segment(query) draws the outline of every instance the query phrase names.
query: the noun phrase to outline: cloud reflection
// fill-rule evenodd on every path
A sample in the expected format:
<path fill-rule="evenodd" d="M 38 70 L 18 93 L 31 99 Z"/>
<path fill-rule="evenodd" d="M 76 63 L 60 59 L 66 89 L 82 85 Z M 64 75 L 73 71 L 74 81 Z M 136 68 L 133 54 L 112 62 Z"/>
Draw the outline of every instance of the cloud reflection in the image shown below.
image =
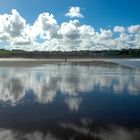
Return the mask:
<path fill-rule="evenodd" d="M 66 98 L 65 102 L 68 106 L 71 111 L 78 111 L 81 103 L 82 102 L 82 98 L 78 97 L 68 97 L 70 98 Z"/>
<path fill-rule="evenodd" d="M 118 126 L 108 126 L 108 128 L 107 129 L 101 128 L 95 129 L 94 127 L 94 130 L 91 129 L 86 126 L 82 125 L 81 127 L 81 125 L 77 125 L 72 123 L 62 123 L 61 126 L 62 127 L 67 130 L 72 130 L 77 133 L 77 135 L 81 136 L 82 137 L 87 137 L 88 139 L 103 140 L 139 140 L 140 138 L 140 130 L 134 129 L 136 130 L 129 130 L 129 129 Z M 73 140 L 75 139 L 74 135 L 73 137 Z"/>
<path fill-rule="evenodd" d="M 55 98 L 57 93 L 60 92 L 64 95 L 67 95 L 65 101 L 65 102 L 72 111 L 77 111 L 81 103 L 82 99 L 79 95 L 81 93 L 85 93 L 96 90 L 100 91 L 104 91 L 106 89 L 112 89 L 112 93 L 119 94 L 125 93 L 126 90 L 129 94 L 136 95 L 140 93 L 140 69 L 134 69 L 120 66 L 120 65 L 110 63 L 105 65 L 105 64 L 98 65 L 98 63 L 93 65 L 83 65 L 77 64 L 73 65 L 67 64 L 54 65 L 50 64 L 34 68 L 5 68 L 0 69 L 0 101 L 4 102 L 8 102 L 12 105 L 16 104 L 25 97 L 29 90 L 32 90 L 34 95 L 39 103 L 51 103 Z"/>
<path fill-rule="evenodd" d="M 54 137 L 51 133 L 48 133 L 45 135 L 41 132 L 38 131 L 30 133 L 24 134 L 23 134 L 20 132 L 15 131 L 8 129 L 0 129 L 0 140 L 58 140 L 58 139 Z"/>
<path fill-rule="evenodd" d="M 59 129 L 61 129 L 65 132 L 72 130 L 69 136 L 66 132 L 65 137 L 67 134 L 67 138 L 70 139 L 74 140 L 83 138 L 84 139 L 104 140 L 139 140 L 140 138 L 140 130 L 136 129 L 132 130 L 119 126 L 109 126 L 107 129 L 101 128 L 97 130 L 97 129 L 92 130 L 86 126 L 83 126 L 70 123 L 62 123 Z M 55 136 L 55 133 L 48 132 L 44 133 L 40 131 L 28 132 L 19 131 L 10 129 L 2 129 L 1 127 L 0 132 L 0 140 L 59 140 L 64 139 L 63 135 Z"/>

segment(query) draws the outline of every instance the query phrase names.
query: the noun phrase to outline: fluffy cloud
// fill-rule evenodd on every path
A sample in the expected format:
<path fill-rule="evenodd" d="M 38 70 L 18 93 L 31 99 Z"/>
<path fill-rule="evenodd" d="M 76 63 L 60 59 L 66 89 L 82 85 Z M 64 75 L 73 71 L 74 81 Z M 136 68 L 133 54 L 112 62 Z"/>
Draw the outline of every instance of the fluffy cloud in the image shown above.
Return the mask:
<path fill-rule="evenodd" d="M 26 31 L 28 26 L 25 19 L 22 17 L 20 15 L 14 8 L 11 12 L 11 14 L 8 14 L 0 15 L 0 41 L 3 42 L 7 42 L 12 46 L 10 47 L 17 45 L 31 45 L 33 40 L 30 37 L 28 33 L 26 33 Z"/>
<path fill-rule="evenodd" d="M 110 30 L 108 30 L 100 29 L 100 32 L 102 32 L 97 34 L 99 38 L 104 39 L 111 39 L 113 35 L 112 31 Z"/>
<path fill-rule="evenodd" d="M 115 26 L 114 28 L 114 32 L 118 32 L 121 33 L 125 32 L 125 28 L 122 26 Z"/>
<path fill-rule="evenodd" d="M 111 49 L 134 48 L 140 48 L 140 25 L 135 25 L 128 27 L 128 31 L 126 31 L 125 27 L 121 26 L 115 26 L 113 30 L 111 29 L 102 29 L 101 27 L 100 31 L 96 31 L 91 25 L 83 24 L 77 19 L 66 21 L 68 22 L 63 22 L 59 25 L 53 14 L 46 12 L 40 14 L 32 25 L 27 23 L 25 19 L 15 10 L 12 10 L 10 14 L 6 14 L 0 15 L 0 42 L 8 44 L 11 48 L 12 49 L 22 49 L 28 51 L 32 51 L 36 50 L 41 51 L 61 51 L 84 50 L 100 50 L 107 49 L 105 50 Z M 83 16 L 80 12 L 80 8 L 78 7 L 72 7 L 66 15 L 72 17 L 78 18 L 79 17 L 83 17 Z M 118 35 L 120 36 L 113 35 L 117 32 L 121 33 Z"/>
<path fill-rule="evenodd" d="M 129 33 L 140 33 L 140 25 L 133 25 L 129 27 L 128 28 Z"/>
<path fill-rule="evenodd" d="M 68 10 L 70 11 L 64 15 L 67 16 L 71 18 L 83 18 L 84 17 L 81 13 L 80 7 L 72 7 Z"/>
<path fill-rule="evenodd" d="M 73 20 L 75 21 L 71 21 L 62 23 L 61 28 L 60 30 L 62 35 L 64 36 L 62 37 L 65 37 L 69 39 L 73 39 L 72 40 L 76 39 L 80 37 L 79 26 L 80 22 L 77 20 Z"/>
<path fill-rule="evenodd" d="M 41 36 L 43 38 L 50 39 L 57 36 L 57 32 L 59 28 L 59 25 L 58 27 L 57 22 L 53 15 L 48 13 L 43 13 L 41 14 L 40 14 L 34 24 L 31 28 L 31 35 L 35 35 L 35 37 L 37 36 Z"/>
<path fill-rule="evenodd" d="M 0 15 L 0 20 L 1 18 L 0 25 L 1 25 L 0 29 L 0 33 L 3 34 L 4 32 L 4 36 L 6 34 L 10 36 L 12 38 L 17 37 L 21 35 L 22 35 L 22 31 L 25 29 L 26 23 L 25 19 L 23 19 L 17 11 L 13 9 L 11 12 L 11 15 L 3 14 L 5 15 Z"/>

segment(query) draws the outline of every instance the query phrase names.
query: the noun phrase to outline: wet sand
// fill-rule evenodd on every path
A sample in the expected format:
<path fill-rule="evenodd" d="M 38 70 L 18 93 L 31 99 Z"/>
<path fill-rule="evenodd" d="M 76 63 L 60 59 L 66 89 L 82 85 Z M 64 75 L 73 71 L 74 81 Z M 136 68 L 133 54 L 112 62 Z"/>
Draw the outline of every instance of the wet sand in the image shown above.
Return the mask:
<path fill-rule="evenodd" d="M 79 62 L 83 62 L 88 61 L 86 62 L 95 61 L 99 61 L 110 60 L 108 59 L 104 59 L 100 58 L 102 59 L 98 58 L 100 59 L 92 58 L 77 58 L 71 59 L 73 58 L 65 59 L 35 59 L 21 58 L 0 58 L 0 62 L 3 61 L 7 62 L 6 61 L 12 62 L 11 61 L 19 62 L 18 61 L 22 62 L 20 61 L 27 61 L 34 62 L 32 61 L 38 62 L 36 61 L 45 62 L 66 62 L 64 61 L 72 62 L 76 62 L 74 61 Z"/>
<path fill-rule="evenodd" d="M 121 65 L 133 67 L 137 67 L 140 68 L 140 59 L 129 59 L 125 58 L 121 59 L 117 58 L 119 59 L 114 58 L 116 59 L 112 59 L 104 58 L 106 59 L 100 58 L 76 58 L 70 59 L 72 58 L 68 59 L 36 59 L 20 58 L 0 58 L 0 67 L 32 67 L 41 65 L 45 64 L 49 64 L 66 63 L 75 63 L 73 62 L 82 63 L 87 63 L 85 62 L 90 63 L 88 62 L 99 63 L 104 62 L 120 64 Z"/>

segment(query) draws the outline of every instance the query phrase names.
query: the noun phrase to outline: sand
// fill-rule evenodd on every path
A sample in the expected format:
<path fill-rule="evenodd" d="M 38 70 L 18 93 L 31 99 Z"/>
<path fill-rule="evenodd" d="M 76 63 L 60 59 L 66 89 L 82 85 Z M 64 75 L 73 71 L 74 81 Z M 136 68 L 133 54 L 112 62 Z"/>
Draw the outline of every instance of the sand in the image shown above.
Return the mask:
<path fill-rule="evenodd" d="M 97 62 L 98 63 L 103 62 L 107 62 L 114 63 L 125 66 L 134 67 L 140 68 L 140 59 L 112 59 L 104 58 L 106 59 L 100 58 L 81 58 L 67 59 L 65 63 L 65 59 L 36 59 L 20 58 L 0 58 L 0 67 L 30 67 L 37 66 L 45 64 L 67 63 L 80 62 L 78 63 L 88 62 L 86 63 L 91 62 L 95 62 L 93 63 Z"/>

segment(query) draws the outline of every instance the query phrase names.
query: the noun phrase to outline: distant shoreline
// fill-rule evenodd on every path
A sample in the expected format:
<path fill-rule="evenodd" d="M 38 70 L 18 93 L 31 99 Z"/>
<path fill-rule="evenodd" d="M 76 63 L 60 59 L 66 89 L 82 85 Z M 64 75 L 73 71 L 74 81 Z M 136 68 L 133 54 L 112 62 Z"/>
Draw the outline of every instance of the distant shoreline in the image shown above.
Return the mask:
<path fill-rule="evenodd" d="M 114 59 L 114 61 L 121 60 L 133 60 L 138 61 L 136 60 L 140 61 L 140 58 L 57 58 L 59 59 L 55 58 L 44 58 L 46 59 L 42 58 L 15 58 L 17 57 L 13 58 L 8 58 L 9 57 L 5 58 L 0 58 L 0 62 L 5 61 L 6 63 L 6 61 L 10 62 L 11 61 L 16 61 L 14 62 L 19 61 L 24 61 L 25 63 L 25 61 L 29 62 L 27 61 L 33 62 L 31 61 L 38 62 L 36 61 L 47 62 L 90 62 L 94 61 L 92 62 L 97 61 L 112 62 Z"/>
<path fill-rule="evenodd" d="M 18 58 L 27 59 L 35 59 L 52 60 L 59 60 L 68 59 L 70 60 L 77 59 L 75 60 L 80 59 L 107 59 L 130 58 L 140 58 L 140 49 L 131 49 L 113 50 L 105 50 L 95 51 L 85 50 L 65 52 L 61 51 L 32 51 L 16 50 L 8 50 L 0 49 L 0 58 L 2 59 L 7 58 L 16 59 L 14 58 L 20 59 Z"/>

